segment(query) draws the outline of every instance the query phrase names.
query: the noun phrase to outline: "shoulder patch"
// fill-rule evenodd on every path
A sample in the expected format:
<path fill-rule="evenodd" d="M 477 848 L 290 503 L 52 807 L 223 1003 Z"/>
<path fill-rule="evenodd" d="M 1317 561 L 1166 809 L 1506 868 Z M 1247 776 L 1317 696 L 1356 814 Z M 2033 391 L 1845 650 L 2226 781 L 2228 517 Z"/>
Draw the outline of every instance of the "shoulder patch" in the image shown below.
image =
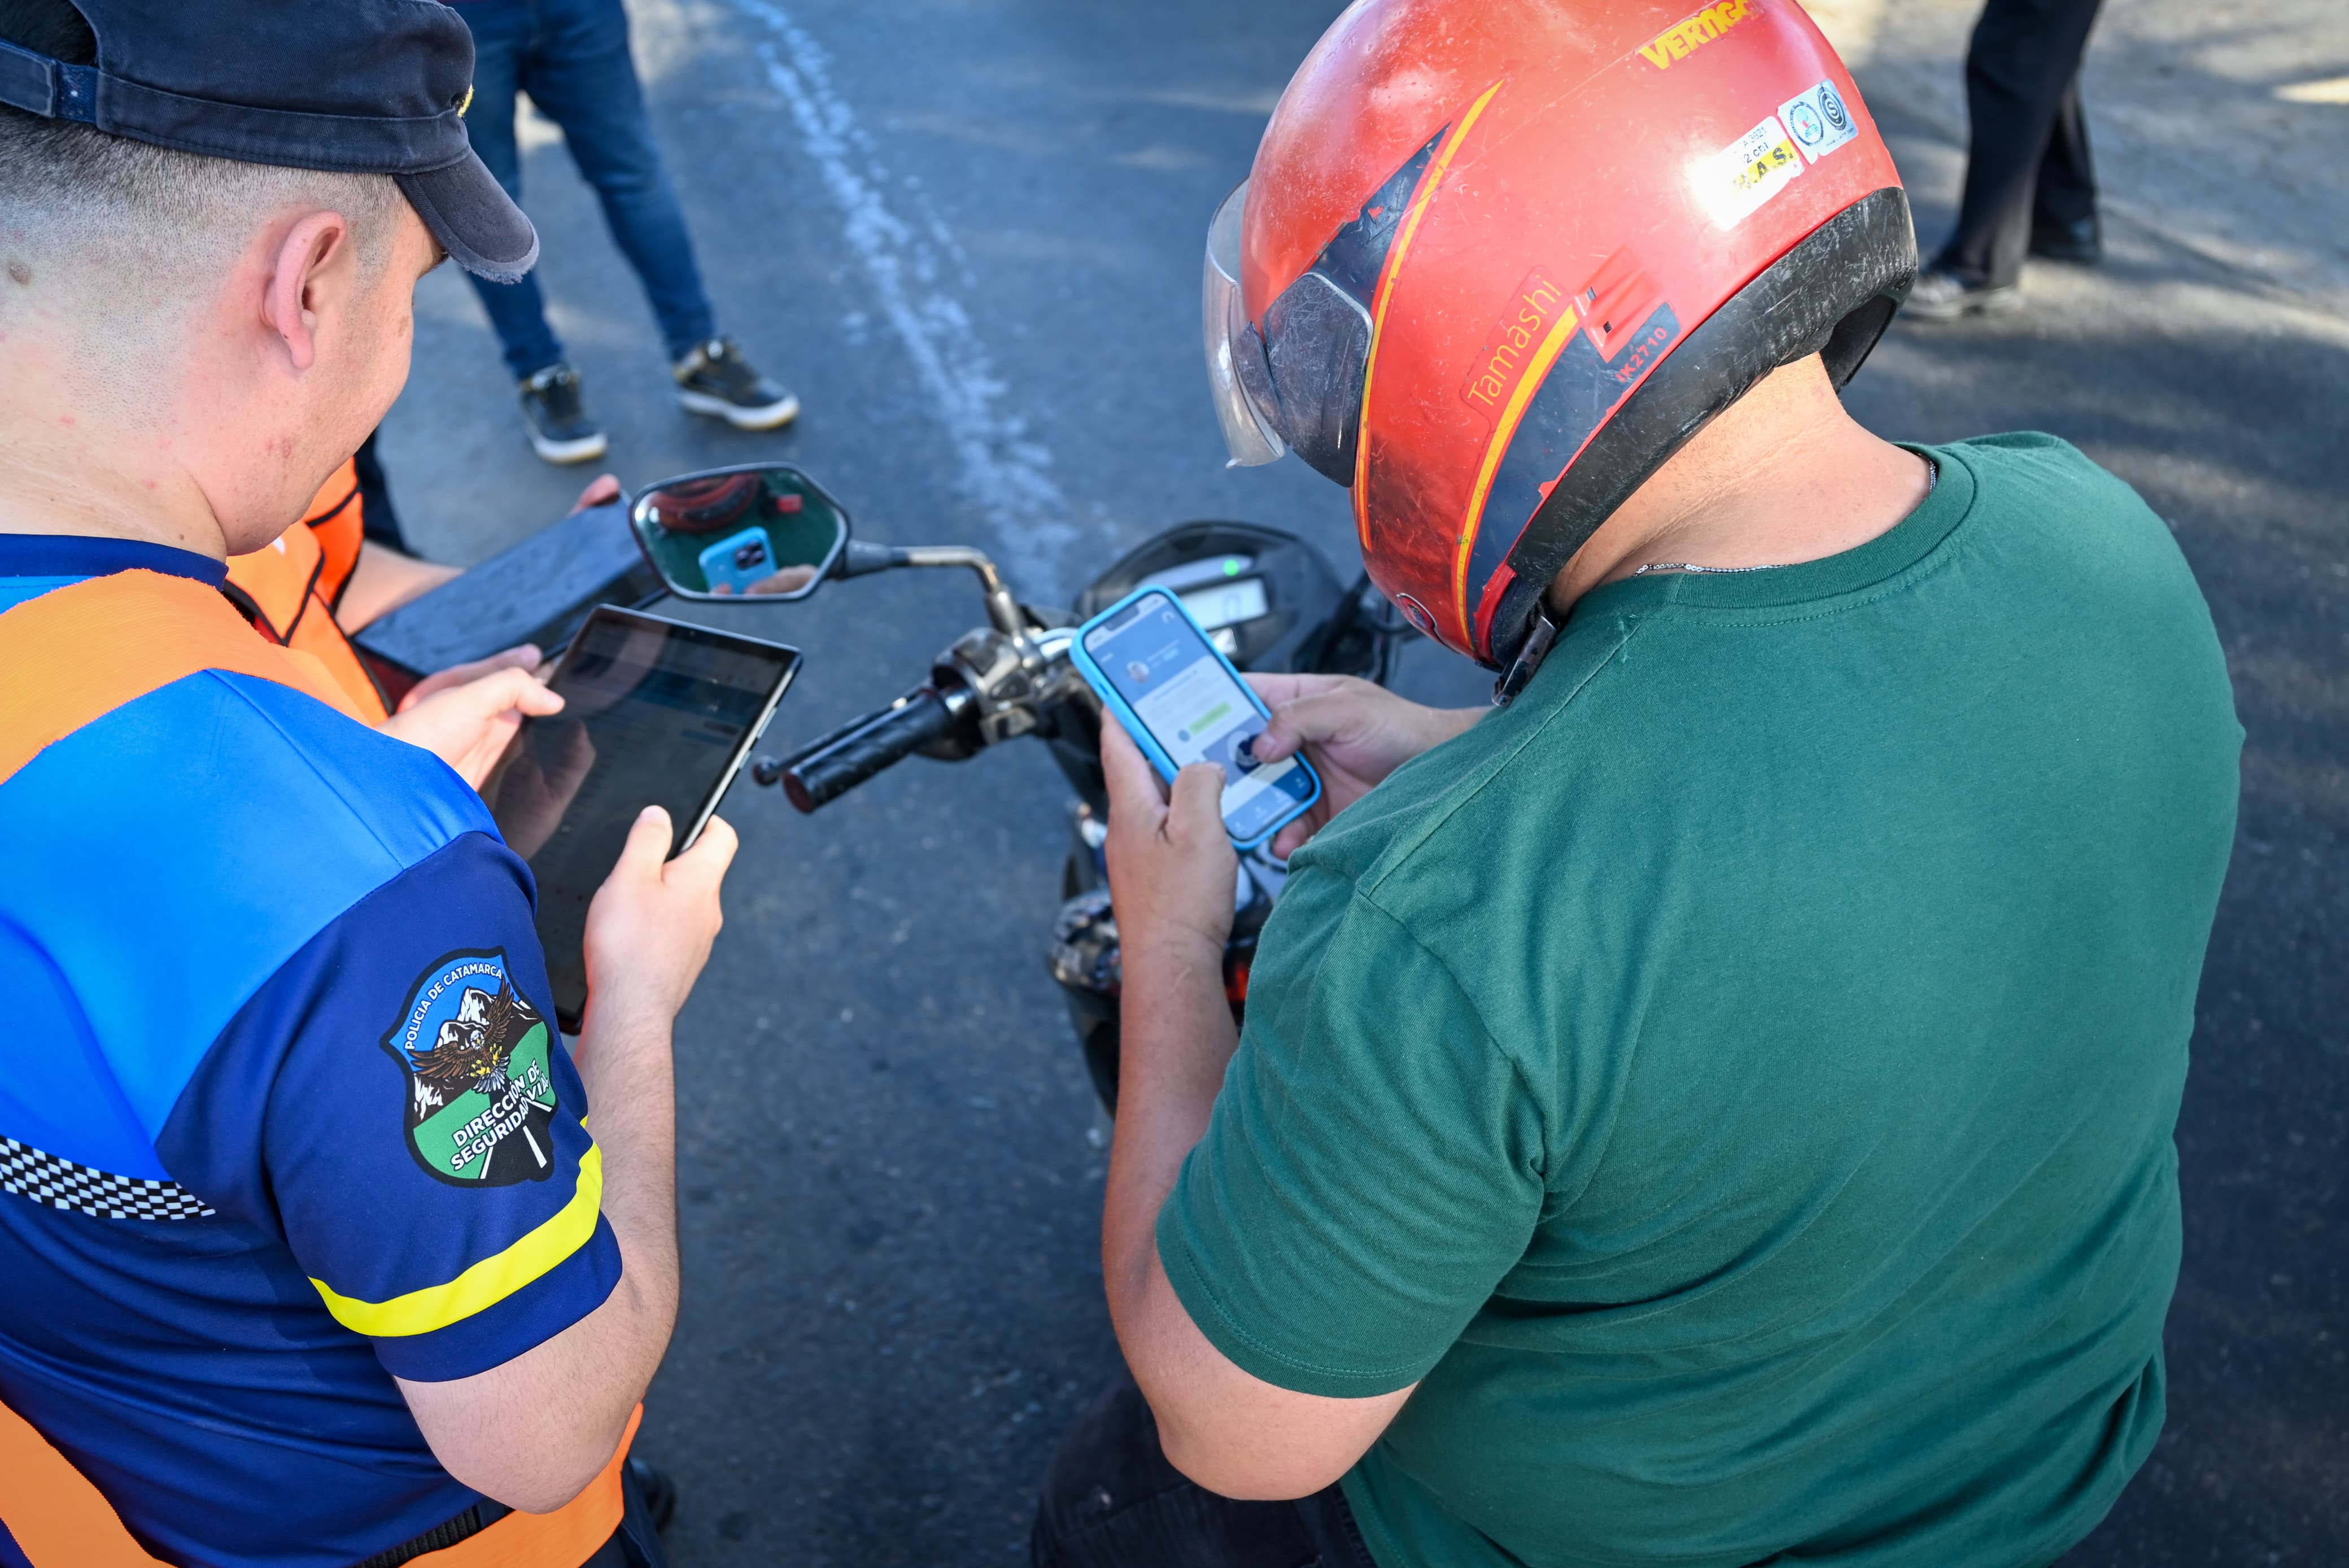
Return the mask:
<path fill-rule="evenodd" d="M 499 1185 L 545 1179 L 554 1169 L 551 1122 L 558 1099 L 549 1061 L 554 1038 L 544 1017 L 513 985 L 503 949 L 455 952 L 437 960 L 418 976 L 404 1012 L 380 1042 L 407 1075 L 405 1142 L 420 1165 L 437 1179 L 458 1186 Z"/>

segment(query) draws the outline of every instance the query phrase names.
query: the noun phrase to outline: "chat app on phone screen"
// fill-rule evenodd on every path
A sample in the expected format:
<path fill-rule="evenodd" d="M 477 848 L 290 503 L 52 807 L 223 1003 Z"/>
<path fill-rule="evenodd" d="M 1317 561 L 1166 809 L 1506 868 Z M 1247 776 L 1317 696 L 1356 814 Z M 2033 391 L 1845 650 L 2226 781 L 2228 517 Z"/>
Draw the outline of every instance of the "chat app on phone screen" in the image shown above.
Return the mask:
<path fill-rule="evenodd" d="M 1192 624 L 1154 594 L 1086 635 L 1086 650 L 1178 769 L 1198 762 L 1214 762 L 1225 770 L 1220 810 L 1231 836 L 1244 841 L 1257 837 L 1312 794 L 1311 778 L 1292 758 L 1260 765 L 1248 749 L 1267 721 Z"/>

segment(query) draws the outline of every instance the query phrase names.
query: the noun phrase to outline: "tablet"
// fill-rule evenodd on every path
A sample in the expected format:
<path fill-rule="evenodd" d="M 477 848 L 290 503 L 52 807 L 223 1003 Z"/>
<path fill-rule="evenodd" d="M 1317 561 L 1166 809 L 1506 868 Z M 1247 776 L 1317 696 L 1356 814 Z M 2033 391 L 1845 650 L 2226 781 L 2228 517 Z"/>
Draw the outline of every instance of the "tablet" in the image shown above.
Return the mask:
<path fill-rule="evenodd" d="M 560 714 L 526 720 L 481 791 L 509 846 L 529 861 L 537 884 L 537 920 L 558 1023 L 575 1035 L 587 994 L 583 947 L 588 902 L 611 872 L 637 814 L 649 803 L 666 807 L 676 827 L 679 851 L 698 839 L 780 702 L 801 662 L 796 648 L 605 605 L 591 613 L 548 683 L 566 702 Z"/>

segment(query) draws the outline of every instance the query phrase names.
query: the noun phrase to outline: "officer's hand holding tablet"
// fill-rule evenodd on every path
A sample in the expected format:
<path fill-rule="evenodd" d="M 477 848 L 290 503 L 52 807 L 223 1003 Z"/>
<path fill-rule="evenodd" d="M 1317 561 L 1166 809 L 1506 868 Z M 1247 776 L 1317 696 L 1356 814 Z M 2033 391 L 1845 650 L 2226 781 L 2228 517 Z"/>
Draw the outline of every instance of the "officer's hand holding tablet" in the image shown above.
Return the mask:
<path fill-rule="evenodd" d="M 566 1032 L 576 1033 L 588 990 L 583 946 L 590 901 L 615 864 L 637 817 L 648 804 L 665 808 L 678 830 L 676 853 L 690 847 L 707 824 L 797 672 L 801 655 L 792 647 L 609 606 L 596 608 L 564 653 L 548 685 L 564 701 L 561 713 L 528 719 L 482 791 L 509 844 L 528 861 L 538 883 L 537 928 L 543 945 L 557 1019 Z"/>

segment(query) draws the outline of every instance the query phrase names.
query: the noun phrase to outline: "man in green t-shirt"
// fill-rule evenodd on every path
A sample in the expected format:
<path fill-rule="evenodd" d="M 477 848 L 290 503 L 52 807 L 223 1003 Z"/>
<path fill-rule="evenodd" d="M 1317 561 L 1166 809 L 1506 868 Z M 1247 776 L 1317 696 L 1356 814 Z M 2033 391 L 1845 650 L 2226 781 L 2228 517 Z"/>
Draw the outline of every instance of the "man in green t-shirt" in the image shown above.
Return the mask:
<path fill-rule="evenodd" d="M 1547 491 L 1584 506 L 1579 538 L 1544 503 L 1525 534 L 1554 536 L 1515 645 L 1503 642 L 1511 588 L 1471 534 L 1428 542 L 1412 498 L 1438 492 L 1451 452 L 1411 444 L 1454 390 L 1442 354 L 1372 360 L 1351 408 L 1368 560 L 1381 586 L 1463 650 L 1510 669 L 1497 711 L 1444 714 L 1332 677 L 1275 679 L 1259 760 L 1308 749 L 1329 786 L 1318 817 L 1286 830 L 1291 876 L 1260 944 L 1238 1038 L 1219 983 L 1235 876 L 1213 767 L 1185 769 L 1166 799 L 1134 748 L 1109 727 L 1110 869 L 1124 953 L 1123 1091 L 1104 1213 L 1104 1280 L 1133 1384 L 1110 1391 L 1063 1440 L 1039 1512 L 1034 1557 L 1048 1565 L 1376 1563 L 1379 1568 L 1735 1568 L 1768 1562 L 2043 1568 L 2093 1528 L 2151 1448 L 2163 1417 L 2162 1328 L 2180 1249 L 2174 1133 L 2201 960 L 2231 843 L 2240 733 L 2209 614 L 2168 530 L 2126 486 L 2055 438 L 2020 434 L 1927 448 L 1888 444 L 1843 412 L 1837 334 L 1770 339 L 1786 314 L 1845 325 L 1856 307 L 1806 240 L 1767 312 L 1721 303 L 1609 422 L 1652 443 L 1648 463 L 1586 472 L 1594 438 Z M 1347 247 L 1284 242 L 1295 192 L 1363 190 L 1297 164 L 1342 120 L 1319 80 L 1318 140 L 1282 119 L 1361 24 L 1434 52 L 1402 60 L 1432 102 L 1484 70 L 1425 42 L 1446 0 L 1377 0 L 1347 13 L 1292 85 L 1257 156 L 1237 343 L 1283 374 L 1327 361 L 1281 340 L 1305 313 L 1264 308 L 1257 247 L 1323 269 Z M 1241 409 L 1311 454 L 1294 380 Z M 1463 204 L 1499 190 L 1520 215 L 1531 199 L 1499 169 L 1454 162 Z M 1384 325 L 1463 318 L 1411 299 L 1390 269 Z M 1442 248 L 1445 192 L 1414 196 L 1419 246 Z M 1683 445 L 1665 415 L 1685 396 L 1712 415 Z"/>

